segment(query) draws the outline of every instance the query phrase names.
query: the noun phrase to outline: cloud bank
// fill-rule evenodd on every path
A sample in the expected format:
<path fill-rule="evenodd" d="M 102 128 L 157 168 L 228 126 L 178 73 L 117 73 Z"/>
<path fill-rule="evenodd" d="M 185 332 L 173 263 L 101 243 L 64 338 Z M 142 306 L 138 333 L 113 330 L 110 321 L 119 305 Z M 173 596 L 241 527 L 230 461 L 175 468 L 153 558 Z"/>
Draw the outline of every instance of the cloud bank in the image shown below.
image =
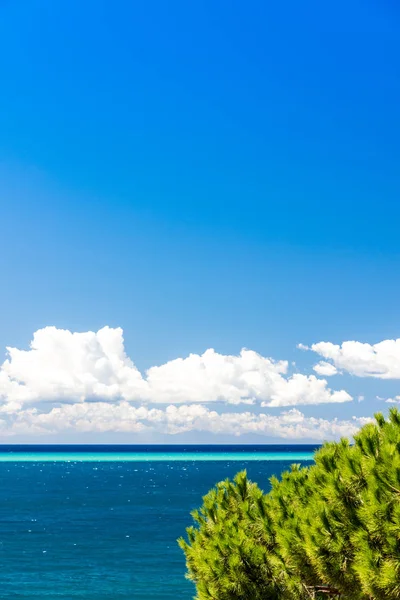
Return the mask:
<path fill-rule="evenodd" d="M 105 327 L 97 332 L 76 333 L 51 327 L 46 327 L 35 332 L 29 350 L 7 347 L 8 357 L 0 368 L 0 399 L 5 405 L 4 410 L 43 401 L 54 402 L 83 403 L 87 401 L 148 403 L 155 404 L 182 404 L 220 402 L 228 404 L 248 404 L 259 403 L 264 407 L 280 407 L 348 402 L 353 399 L 345 390 L 333 391 L 329 388 L 325 379 L 318 379 L 315 375 L 288 374 L 288 362 L 266 358 L 250 350 L 242 350 L 238 356 L 222 355 L 210 348 L 201 355 L 192 354 L 185 358 L 178 358 L 159 366 L 153 366 L 143 375 L 125 352 L 122 329 Z"/>
<path fill-rule="evenodd" d="M 136 407 L 125 401 L 117 404 L 102 402 L 63 405 L 53 408 L 48 412 L 40 413 L 34 408 L 29 408 L 14 414 L 10 420 L 0 420 L 0 433 L 6 436 L 60 434 L 71 431 L 81 433 L 104 433 L 109 432 L 132 433 L 166 433 L 171 435 L 189 432 L 207 432 L 215 434 L 227 434 L 237 436 L 248 434 L 289 439 L 308 439 L 319 440 L 336 439 L 342 436 L 351 436 L 370 419 L 353 417 L 348 420 L 334 419 L 330 421 L 322 418 L 307 417 L 297 409 L 291 409 L 276 416 L 263 413 L 257 414 L 250 412 L 220 413 L 198 404 L 177 406 L 171 405 L 163 409 L 156 408 Z"/>
<path fill-rule="evenodd" d="M 294 406 L 349 402 L 353 398 L 344 390 L 332 390 L 324 377 L 345 369 L 347 353 L 346 345 L 316 344 L 311 348 L 324 358 L 315 369 L 317 376 L 290 372 L 288 361 L 266 358 L 251 350 L 243 349 L 239 355 L 222 355 L 212 349 L 152 367 L 142 374 L 126 352 L 122 329 L 105 327 L 96 332 L 78 333 L 47 326 L 35 332 L 27 350 L 8 347 L 6 359 L 0 367 L 0 433 L 3 438 L 20 436 L 55 436 L 60 440 L 64 434 L 116 433 L 154 435 L 163 434 L 176 435 L 194 432 L 238 436 L 248 434 L 273 438 L 322 441 L 352 435 L 369 419 L 362 417 L 331 420 L 307 416 Z M 266 408 L 286 408 L 279 414 L 267 414 Z M 372 351 L 382 357 L 382 349 Z M 381 374 L 389 372 L 383 370 L 381 359 Z"/>

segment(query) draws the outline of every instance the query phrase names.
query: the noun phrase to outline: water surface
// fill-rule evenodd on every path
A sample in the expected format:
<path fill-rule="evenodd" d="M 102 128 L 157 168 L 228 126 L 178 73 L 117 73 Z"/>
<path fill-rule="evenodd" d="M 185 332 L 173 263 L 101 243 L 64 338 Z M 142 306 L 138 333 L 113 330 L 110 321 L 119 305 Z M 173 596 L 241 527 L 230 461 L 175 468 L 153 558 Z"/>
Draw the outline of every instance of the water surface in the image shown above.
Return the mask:
<path fill-rule="evenodd" d="M 309 462 L 313 446 L 272 447 L 269 452 L 265 447 L 128 447 L 126 453 L 122 447 L 42 447 L 39 451 L 31 447 L 4 447 L 0 447 L 0 595 L 2 600 L 20 599 L 33 600 L 176 600 L 190 600 L 194 594 L 193 585 L 184 578 L 185 569 L 184 558 L 175 541 L 191 522 L 190 511 L 201 504 L 201 498 L 215 483 L 246 468 L 250 477 L 266 491 L 269 487 L 268 478 L 273 474 L 278 475 L 293 462 Z"/>

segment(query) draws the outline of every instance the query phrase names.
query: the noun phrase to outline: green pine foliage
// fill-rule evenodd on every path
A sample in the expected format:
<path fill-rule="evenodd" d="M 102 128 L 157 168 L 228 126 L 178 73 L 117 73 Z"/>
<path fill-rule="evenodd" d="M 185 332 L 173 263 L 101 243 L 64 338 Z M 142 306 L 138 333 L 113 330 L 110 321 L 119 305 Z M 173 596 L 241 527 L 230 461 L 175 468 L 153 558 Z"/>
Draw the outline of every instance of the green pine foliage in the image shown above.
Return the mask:
<path fill-rule="evenodd" d="M 326 443 L 315 455 L 315 465 L 308 467 L 294 466 L 279 479 L 271 478 L 271 491 L 265 495 L 258 486 L 248 480 L 245 472 L 238 474 L 234 480 L 220 483 L 204 497 L 202 507 L 193 513 L 195 524 L 187 530 L 188 540 L 180 539 L 179 543 L 186 556 L 188 576 L 196 585 L 197 600 L 299 600 L 315 597 L 327 598 L 317 590 L 324 586 L 343 600 L 400 600 L 400 411 L 392 409 L 388 420 L 378 413 L 374 423 L 366 424 L 355 437 L 353 446 L 346 438 L 336 443 Z"/>

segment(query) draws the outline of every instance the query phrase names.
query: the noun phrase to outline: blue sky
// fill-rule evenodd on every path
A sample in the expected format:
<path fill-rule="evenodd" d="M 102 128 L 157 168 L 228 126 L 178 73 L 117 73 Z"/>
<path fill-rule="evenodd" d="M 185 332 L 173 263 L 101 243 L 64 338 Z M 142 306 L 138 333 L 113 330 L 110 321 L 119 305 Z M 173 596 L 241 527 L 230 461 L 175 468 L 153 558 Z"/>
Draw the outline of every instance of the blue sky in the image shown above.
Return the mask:
<path fill-rule="evenodd" d="M 243 347 L 275 360 L 288 360 L 288 370 L 309 376 L 321 356 L 295 348 L 299 342 L 308 345 L 323 341 L 338 345 L 348 340 L 372 344 L 399 338 L 398 300 L 400 291 L 398 238 L 400 175 L 399 49 L 400 11 L 394 1 L 284 2 L 130 2 L 76 1 L 1 2 L 0 35 L 0 155 L 1 251 L 0 346 L 5 360 L 6 346 L 27 350 L 35 331 L 51 326 L 73 332 L 96 332 L 105 326 L 124 329 L 125 351 L 140 371 L 213 348 L 221 356 L 238 355 Z M 365 417 L 389 406 L 379 399 L 400 395 L 396 372 L 374 355 L 383 371 L 371 378 L 368 367 L 356 368 L 353 358 L 333 361 L 340 372 L 327 383 L 331 390 L 347 390 L 353 401 L 270 407 L 236 405 L 210 396 L 200 402 L 219 413 L 247 411 L 277 415 L 290 409 L 318 419 Z M 122 432 L 92 431 L 93 439 L 229 440 L 232 433 L 197 429 L 165 438 L 165 431 Z M 69 400 L 35 387 L 32 398 L 6 413 L 4 431 L 36 403 L 45 414 Z M 19 429 L 15 439 L 46 440 L 54 434 Z M 0 394 L 6 406 L 13 399 L 0 378 Z M 29 387 L 22 367 L 9 376 Z M 52 363 L 44 362 L 43 379 L 51 378 Z M 90 435 L 71 429 L 64 438 Z M 161 402 L 153 394 L 146 407 Z M 241 439 L 251 441 L 252 435 L 247 428 Z"/>

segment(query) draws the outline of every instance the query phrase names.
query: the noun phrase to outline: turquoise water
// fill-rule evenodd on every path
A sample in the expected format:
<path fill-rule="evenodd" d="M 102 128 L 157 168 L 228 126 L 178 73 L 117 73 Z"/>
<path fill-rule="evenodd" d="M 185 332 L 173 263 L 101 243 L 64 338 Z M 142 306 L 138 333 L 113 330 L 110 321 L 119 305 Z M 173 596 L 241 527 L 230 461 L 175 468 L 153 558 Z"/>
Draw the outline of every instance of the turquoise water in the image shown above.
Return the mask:
<path fill-rule="evenodd" d="M 54 452 L 48 452 L 39 454 L 32 452 L 22 452 L 17 454 L 5 453 L 0 453 L 0 462 L 113 462 L 182 462 L 205 461 L 237 461 L 241 462 L 258 461 L 293 461 L 291 462 L 312 460 L 313 452 L 278 452 L 274 453 L 262 452 L 255 453 L 249 452 L 244 452 L 240 453 L 234 452 L 211 452 L 193 453 L 189 452 L 183 453 L 161 453 L 150 452 L 145 454 L 130 452 L 124 453 L 112 452 L 99 452 L 95 453 L 85 452 L 58 453 Z"/>
<path fill-rule="evenodd" d="M 176 542 L 191 522 L 190 511 L 199 506 L 203 495 L 216 483 L 246 468 L 250 477 L 267 492 L 271 475 L 278 475 L 293 462 L 304 462 L 312 456 L 311 447 L 274 447 L 269 451 L 262 447 L 176 448 L 163 447 L 135 448 L 126 453 L 119 447 L 105 448 L 42 448 L 40 452 L 32 448 L 0 447 L 0 600 L 190 600 L 194 595 L 194 587 L 185 578 L 184 558 Z"/>

